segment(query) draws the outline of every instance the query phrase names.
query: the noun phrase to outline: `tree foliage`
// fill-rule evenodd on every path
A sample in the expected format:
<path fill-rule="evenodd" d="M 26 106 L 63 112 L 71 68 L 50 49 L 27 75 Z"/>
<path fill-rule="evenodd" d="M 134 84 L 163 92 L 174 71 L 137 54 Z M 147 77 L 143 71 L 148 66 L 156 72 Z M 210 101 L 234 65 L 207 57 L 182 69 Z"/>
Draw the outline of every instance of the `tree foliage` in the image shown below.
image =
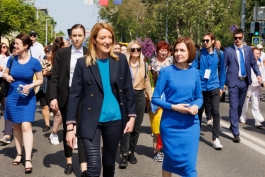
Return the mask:
<path fill-rule="evenodd" d="M 33 14 L 35 14 L 35 10 L 32 5 L 24 3 L 24 1 L 22 0 L 0 0 L 0 12 L 1 16 L 0 21 L 0 36 L 6 35 L 10 33 L 15 31 L 19 31 L 26 28 L 28 23 L 34 23 L 35 21 Z"/>
<path fill-rule="evenodd" d="M 9 34 L 13 33 L 15 34 L 20 33 L 24 33 L 28 34 L 32 30 L 36 31 L 38 35 L 39 41 L 40 42 L 44 44 L 45 39 L 45 35 L 46 19 L 49 19 L 48 24 L 48 41 L 52 41 L 53 40 L 55 35 L 50 35 L 53 33 L 56 23 L 53 19 L 53 18 L 41 11 L 37 12 L 39 13 L 39 18 L 37 21 L 36 16 L 36 9 L 34 6 L 34 4 L 29 2 L 25 0 L 0 0 L 0 15 L 1 13 L 0 22 L 0 37 L 5 36 L 9 36 L 12 40 L 12 38 L 16 37 Z"/>
<path fill-rule="evenodd" d="M 102 8 L 99 13 L 101 19 L 111 23 L 114 27 L 117 39 L 126 38 L 126 42 L 138 37 L 143 38 L 149 37 L 154 41 L 165 40 L 166 20 L 168 21 L 168 40 L 171 44 L 175 42 L 176 38 L 183 36 L 189 36 L 194 39 L 195 43 L 199 44 L 203 35 L 207 32 L 212 32 L 216 35 L 217 39 L 221 40 L 222 44 L 226 46 L 232 43 L 232 34 L 230 31 L 230 25 L 235 24 L 240 28 L 241 20 L 241 0 L 187 0 L 123 0 L 123 4 L 118 6 L 118 12 L 113 14 L 107 13 L 116 8 L 111 1 L 108 7 Z M 248 0 L 246 6 L 246 30 L 248 31 L 250 27 L 249 23 L 252 19 L 253 9 L 255 2 L 254 0 Z M 260 0 L 258 4 L 259 6 L 265 5 L 265 0 Z"/>

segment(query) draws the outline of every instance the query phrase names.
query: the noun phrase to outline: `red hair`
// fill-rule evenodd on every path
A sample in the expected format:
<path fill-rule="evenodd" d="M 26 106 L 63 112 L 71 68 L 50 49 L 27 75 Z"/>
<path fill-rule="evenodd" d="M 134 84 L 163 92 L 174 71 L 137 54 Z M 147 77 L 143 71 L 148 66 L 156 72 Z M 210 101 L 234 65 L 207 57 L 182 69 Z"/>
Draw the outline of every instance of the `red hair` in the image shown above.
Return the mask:
<path fill-rule="evenodd" d="M 157 45 L 156 50 L 157 54 L 160 49 L 166 49 L 169 53 L 170 51 L 170 45 L 165 41 L 160 41 Z"/>

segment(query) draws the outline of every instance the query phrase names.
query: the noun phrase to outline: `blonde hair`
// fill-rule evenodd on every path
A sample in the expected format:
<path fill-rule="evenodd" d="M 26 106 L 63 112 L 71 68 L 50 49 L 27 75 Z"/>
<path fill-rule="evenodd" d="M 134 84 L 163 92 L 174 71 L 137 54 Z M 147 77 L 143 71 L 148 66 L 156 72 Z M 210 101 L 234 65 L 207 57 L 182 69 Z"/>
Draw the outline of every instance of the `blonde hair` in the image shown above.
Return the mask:
<path fill-rule="evenodd" d="M 115 38 L 113 30 L 110 24 L 101 22 L 99 22 L 94 25 L 91 31 L 91 32 L 88 45 L 88 50 L 86 60 L 86 64 L 87 66 L 91 66 L 91 65 L 96 63 L 97 59 L 97 49 L 95 45 L 92 41 L 92 40 L 96 40 L 98 33 L 101 29 L 105 29 L 109 31 L 112 35 L 112 43 L 110 47 L 110 56 L 115 59 L 118 60 L 118 56 L 114 54 L 113 49 L 113 43 L 115 40 Z"/>
<path fill-rule="evenodd" d="M 145 75 L 145 64 L 144 60 L 145 58 L 143 54 L 142 53 L 142 46 L 140 42 L 136 40 L 133 40 L 128 44 L 127 49 L 127 59 L 130 66 L 130 62 L 131 54 L 130 56 L 131 51 L 130 51 L 133 45 L 136 44 L 140 46 L 141 50 L 139 58 L 139 71 L 138 71 L 143 78 Z"/>
<path fill-rule="evenodd" d="M 126 55 L 128 60 L 129 60 L 131 56 L 130 57 L 130 52 L 132 51 L 130 51 L 132 47 L 132 45 L 136 44 L 140 46 L 140 47 L 142 50 L 142 46 L 140 42 L 136 40 L 133 40 L 128 44 L 127 49 L 127 55 Z M 142 51 L 141 49 L 140 56 L 140 60 L 143 60 L 144 62 L 144 54 L 143 56 Z"/>

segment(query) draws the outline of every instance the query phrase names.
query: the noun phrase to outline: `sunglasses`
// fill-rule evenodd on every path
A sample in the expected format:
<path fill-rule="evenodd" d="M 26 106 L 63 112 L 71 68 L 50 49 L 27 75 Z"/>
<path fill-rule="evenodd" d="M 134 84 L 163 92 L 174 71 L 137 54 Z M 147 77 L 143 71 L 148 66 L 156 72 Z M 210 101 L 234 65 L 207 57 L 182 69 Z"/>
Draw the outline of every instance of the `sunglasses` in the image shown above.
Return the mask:
<path fill-rule="evenodd" d="M 29 36 L 31 37 L 35 37 L 37 36 L 33 34 L 31 35 Z"/>
<path fill-rule="evenodd" d="M 209 39 L 204 40 L 203 38 L 202 42 L 205 43 L 205 42 L 208 43 L 209 41 Z"/>
<path fill-rule="evenodd" d="M 140 52 L 141 50 L 141 48 L 131 48 L 130 51 L 132 52 L 136 52 L 134 51 Z"/>
<path fill-rule="evenodd" d="M 238 40 L 242 40 L 243 37 L 234 37 L 233 36 L 234 40 L 240 39 Z"/>
<path fill-rule="evenodd" d="M 2 48 L 7 48 L 7 46 L 2 46 Z"/>

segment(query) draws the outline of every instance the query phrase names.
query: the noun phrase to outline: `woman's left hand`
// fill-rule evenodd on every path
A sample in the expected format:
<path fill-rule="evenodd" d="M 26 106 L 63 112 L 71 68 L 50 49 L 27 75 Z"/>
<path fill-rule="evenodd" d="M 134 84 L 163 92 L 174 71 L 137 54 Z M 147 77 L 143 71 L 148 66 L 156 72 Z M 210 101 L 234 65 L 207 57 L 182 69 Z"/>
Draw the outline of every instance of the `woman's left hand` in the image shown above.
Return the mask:
<path fill-rule="evenodd" d="M 33 87 L 30 85 L 25 85 L 23 88 L 23 93 L 27 94 L 28 92 L 29 94 L 29 90 Z"/>
<path fill-rule="evenodd" d="M 135 119 L 134 117 L 131 117 L 127 123 L 125 129 L 124 128 L 124 133 L 129 133 L 133 131 L 133 130 Z"/>
<path fill-rule="evenodd" d="M 198 112 L 198 106 L 196 105 L 192 105 L 194 106 L 189 107 L 189 113 L 193 115 L 196 115 Z"/>

